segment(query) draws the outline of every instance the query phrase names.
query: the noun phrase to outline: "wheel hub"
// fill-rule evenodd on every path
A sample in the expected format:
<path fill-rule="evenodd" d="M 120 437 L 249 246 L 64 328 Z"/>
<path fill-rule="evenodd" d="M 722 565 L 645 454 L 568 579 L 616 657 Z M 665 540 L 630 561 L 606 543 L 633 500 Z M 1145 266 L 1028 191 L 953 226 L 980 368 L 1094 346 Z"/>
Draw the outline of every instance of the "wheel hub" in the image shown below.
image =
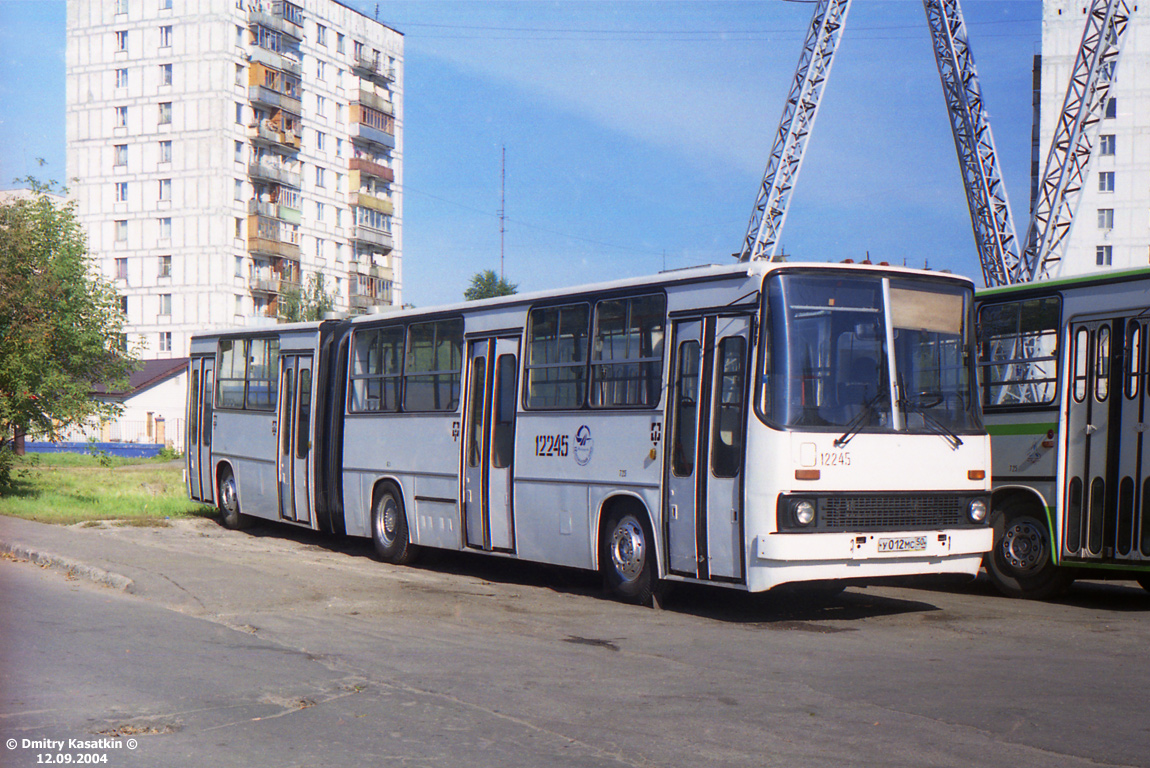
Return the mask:
<path fill-rule="evenodd" d="M 617 572 L 628 580 L 634 580 L 642 570 L 645 558 L 645 544 L 642 530 L 637 523 L 631 520 L 624 520 L 616 527 L 612 539 L 611 553 L 613 564 Z"/>
<path fill-rule="evenodd" d="M 1037 570 L 1046 562 L 1047 550 L 1043 530 L 1032 521 L 1023 519 L 1014 522 L 1005 530 L 1001 545 L 1002 554 L 1006 562 L 1017 571 L 1026 572 Z"/>

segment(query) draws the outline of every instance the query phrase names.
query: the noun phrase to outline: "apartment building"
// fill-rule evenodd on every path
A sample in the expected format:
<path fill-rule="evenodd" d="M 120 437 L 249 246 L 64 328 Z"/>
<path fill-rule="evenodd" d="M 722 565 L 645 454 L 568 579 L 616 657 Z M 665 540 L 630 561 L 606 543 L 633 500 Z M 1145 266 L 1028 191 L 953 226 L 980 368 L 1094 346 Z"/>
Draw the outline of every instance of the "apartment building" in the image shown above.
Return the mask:
<path fill-rule="evenodd" d="M 1091 156 L 1073 224 L 1067 236 L 1066 250 L 1055 277 L 1114 269 L 1150 266 L 1150 5 L 1127 2 L 1130 15 L 1101 123 L 1097 126 Z M 1035 82 L 1039 101 L 1033 174 L 1040 175 L 1052 137 L 1057 128 L 1072 68 L 1082 39 L 1089 2 L 1085 0 L 1043 0 L 1042 56 L 1036 58 Z"/>
<path fill-rule="evenodd" d="M 94 258 L 118 290 L 130 343 L 143 342 L 145 358 L 187 356 L 189 335 L 203 329 L 271 323 L 281 319 L 292 295 L 321 283 L 339 310 L 355 313 L 402 302 L 403 36 L 337 0 L 67 0 L 67 176 Z"/>

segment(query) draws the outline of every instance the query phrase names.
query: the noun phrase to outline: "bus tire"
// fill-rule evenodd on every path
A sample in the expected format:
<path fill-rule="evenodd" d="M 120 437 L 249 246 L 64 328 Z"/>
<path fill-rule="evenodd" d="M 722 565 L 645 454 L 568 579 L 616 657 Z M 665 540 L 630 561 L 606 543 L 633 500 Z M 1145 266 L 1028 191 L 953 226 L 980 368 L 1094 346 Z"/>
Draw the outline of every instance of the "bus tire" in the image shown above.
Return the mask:
<path fill-rule="evenodd" d="M 416 555 L 417 547 L 410 542 L 405 512 L 401 496 L 392 485 L 385 485 L 377 494 L 372 510 L 371 530 L 373 543 L 377 554 L 381 560 L 400 565 L 410 563 Z"/>
<path fill-rule="evenodd" d="M 600 550 L 600 567 L 603 574 L 605 587 L 612 595 L 625 602 L 642 605 L 650 605 L 655 585 L 653 539 L 645 515 L 621 507 L 610 513 L 602 530 Z"/>
<path fill-rule="evenodd" d="M 1000 510 L 996 509 L 992 517 L 994 536 L 993 549 L 984 556 L 984 564 L 991 581 L 1000 592 L 1010 597 L 1040 600 L 1058 596 L 1066 591 L 1075 578 L 1068 569 L 1055 565 L 1052 558 L 1050 530 L 1043 514 L 1036 512 L 1034 506 L 1016 499 L 1005 502 Z"/>
<path fill-rule="evenodd" d="M 221 472 L 218 487 L 218 505 L 220 523 L 226 528 L 233 530 L 241 530 L 249 527 L 251 523 L 250 517 L 241 513 L 238 497 L 238 490 L 233 471 L 229 468 L 224 468 Z"/>

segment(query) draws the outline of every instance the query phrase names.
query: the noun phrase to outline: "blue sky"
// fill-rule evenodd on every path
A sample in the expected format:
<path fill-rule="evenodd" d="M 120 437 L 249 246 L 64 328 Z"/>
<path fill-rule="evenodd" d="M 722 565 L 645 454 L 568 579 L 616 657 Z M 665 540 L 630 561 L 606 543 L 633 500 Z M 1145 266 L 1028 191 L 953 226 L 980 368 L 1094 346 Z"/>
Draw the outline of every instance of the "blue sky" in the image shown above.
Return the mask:
<path fill-rule="evenodd" d="M 702 263 L 726 263 L 740 247 L 813 7 L 803 2 L 436 2 L 379 2 L 379 19 L 405 34 L 405 122 L 404 299 L 423 307 L 458 300 L 475 271 L 500 268 L 500 156 L 506 147 L 505 275 L 524 292 L 639 275 Z M 953 144 L 921 2 L 854 0 L 781 238 L 791 258 L 820 261 L 863 258 L 952 270 L 982 281 Z M 61 0 L 0 0 L 0 188 L 29 173 L 43 179 L 64 179 L 64 4 Z M 1024 228 L 1029 187 L 1032 56 L 1040 49 L 1041 2 L 966 0 L 963 7 L 1016 223 Z M 374 16 L 376 2 L 347 3 Z"/>

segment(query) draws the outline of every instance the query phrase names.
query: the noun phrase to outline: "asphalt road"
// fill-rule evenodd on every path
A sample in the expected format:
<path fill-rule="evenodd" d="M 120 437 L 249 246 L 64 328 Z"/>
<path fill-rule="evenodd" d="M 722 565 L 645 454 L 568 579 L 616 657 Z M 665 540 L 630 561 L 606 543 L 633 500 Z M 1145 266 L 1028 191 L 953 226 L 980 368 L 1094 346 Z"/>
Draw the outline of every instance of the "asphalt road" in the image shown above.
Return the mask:
<path fill-rule="evenodd" d="M 23 540 L 30 550 L 50 550 L 94 570 L 40 568 L 22 557 L 0 561 L 0 649 L 0 741 L 17 739 L 17 749 L 0 748 L 0 767 L 44 764 L 22 740 L 136 739 L 136 746 L 72 752 L 107 755 L 107 766 L 859 766 L 1150 766 L 1150 723 L 1147 708 L 1150 595 L 1131 583 L 1085 583 L 1057 603 L 1016 602 L 995 596 L 981 583 L 959 587 L 942 582 L 859 588 L 822 601 L 795 595 L 750 596 L 709 589 L 680 589 L 663 611 L 624 606 L 600 597 L 594 576 L 454 554 L 420 567 L 395 567 L 373 561 L 366 542 L 332 539 L 272 526 L 237 534 L 200 520 L 161 530 L 54 528 L 0 521 L 0 541 Z M 104 571 L 131 579 L 127 592 L 94 584 L 87 576 Z"/>

